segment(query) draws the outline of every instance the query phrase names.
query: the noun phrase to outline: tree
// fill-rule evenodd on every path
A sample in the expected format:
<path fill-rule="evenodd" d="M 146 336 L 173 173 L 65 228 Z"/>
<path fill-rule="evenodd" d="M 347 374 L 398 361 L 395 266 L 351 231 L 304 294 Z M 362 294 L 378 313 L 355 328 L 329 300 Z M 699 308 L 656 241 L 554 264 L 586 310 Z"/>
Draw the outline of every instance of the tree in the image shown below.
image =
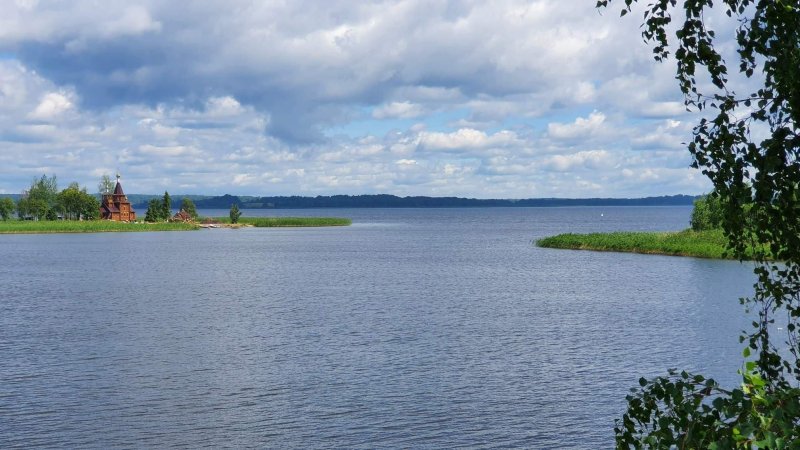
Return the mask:
<path fill-rule="evenodd" d="M 694 201 L 694 206 L 690 223 L 692 230 L 697 231 L 718 229 L 722 227 L 723 213 L 722 206 L 716 192 L 703 196 Z"/>
<path fill-rule="evenodd" d="M 55 175 L 50 178 L 43 174 L 40 179 L 34 179 L 28 191 L 27 195 L 31 202 L 31 209 L 37 219 L 49 219 L 53 217 L 52 209 L 56 208 L 57 183 Z"/>
<path fill-rule="evenodd" d="M 181 201 L 181 205 L 180 210 L 185 212 L 190 215 L 193 219 L 197 219 L 198 216 L 194 202 L 188 197 L 183 197 Z"/>
<path fill-rule="evenodd" d="M 68 187 L 57 194 L 57 207 L 62 212 L 65 219 L 78 219 L 80 214 L 79 207 L 81 199 L 80 193 L 81 195 L 80 189 L 77 183 L 71 183 Z"/>
<path fill-rule="evenodd" d="M 757 279 L 752 297 L 741 300 L 747 310 L 759 314 L 752 330 L 742 334 L 745 361 L 740 388 L 726 390 L 704 376 L 675 371 L 653 380 L 640 380 L 641 388 L 628 397 L 628 409 L 615 429 L 618 447 L 699 448 L 798 448 L 800 441 L 800 346 L 800 204 L 798 200 L 800 181 L 800 8 L 796 0 L 718 0 L 716 9 L 711 0 L 661 0 L 650 3 L 644 11 L 643 38 L 652 45 L 656 61 L 665 61 L 674 50 L 678 83 L 688 108 L 701 114 L 688 147 L 695 168 L 700 168 L 712 182 L 722 207 L 722 225 L 731 253 L 742 260 L 751 248 Z M 734 22 L 738 73 L 730 73 L 720 49 L 720 40 L 706 19 L 721 9 Z M 683 21 L 676 28 L 674 41 L 668 36 L 674 13 Z M 782 330 L 774 325 L 774 316 L 786 317 L 787 322 Z M 728 29 L 719 13 L 713 18 L 718 29 Z M 626 0 L 622 15 L 629 13 L 635 0 Z M 750 92 L 737 93 L 737 87 L 755 86 Z M 600 0 L 596 6 L 605 8 L 611 0 Z"/>
<path fill-rule="evenodd" d="M 151 199 L 148 203 L 148 208 L 145 215 L 145 221 L 149 222 L 168 221 L 171 217 L 171 199 L 167 191 L 165 191 L 164 195 L 161 199 L 155 198 Z"/>
<path fill-rule="evenodd" d="M 236 203 L 233 203 L 230 209 L 229 216 L 232 224 L 234 224 L 238 223 L 241 213 Z"/>
<path fill-rule="evenodd" d="M 87 193 L 85 187 L 82 191 L 82 196 L 79 207 L 79 218 L 81 217 L 86 220 L 95 220 L 99 218 L 99 214 L 100 204 L 99 200 L 93 195 Z"/>
<path fill-rule="evenodd" d="M 56 176 L 49 177 L 43 175 L 38 179 L 34 179 L 29 190 L 23 192 L 22 197 L 18 203 L 18 212 L 21 217 L 31 216 L 36 220 L 47 218 L 49 220 L 56 219 L 57 197 L 58 193 Z"/>
<path fill-rule="evenodd" d="M 103 174 L 100 179 L 98 186 L 98 192 L 101 194 L 112 193 L 115 188 L 115 183 L 108 174 Z"/>
<path fill-rule="evenodd" d="M 147 210 L 145 216 L 145 222 L 157 222 L 163 220 L 163 213 L 164 209 L 163 206 L 163 202 L 156 198 L 154 198 L 149 201 Z"/>
<path fill-rule="evenodd" d="M 11 198 L 5 197 L 0 200 L 0 216 L 3 221 L 7 221 L 16 208 L 14 201 Z"/>
<path fill-rule="evenodd" d="M 50 209 L 47 203 L 43 200 L 35 198 L 28 198 L 24 200 L 27 213 L 35 219 L 33 220 L 47 219 L 47 214 Z"/>
<path fill-rule="evenodd" d="M 168 220 L 171 216 L 171 200 L 170 196 L 166 190 L 162 200 L 162 211 L 160 217 L 164 220 Z"/>
<path fill-rule="evenodd" d="M 60 192 L 57 196 L 57 207 L 63 214 L 65 219 L 69 220 L 92 219 L 96 218 L 99 214 L 99 203 L 93 195 L 88 194 L 86 188 L 80 188 L 78 183 L 73 182 L 65 189 Z"/>
<path fill-rule="evenodd" d="M 31 216 L 29 209 L 29 202 L 26 196 L 28 192 L 24 191 L 22 195 L 18 201 L 16 206 L 18 217 L 21 219 L 26 219 Z"/>

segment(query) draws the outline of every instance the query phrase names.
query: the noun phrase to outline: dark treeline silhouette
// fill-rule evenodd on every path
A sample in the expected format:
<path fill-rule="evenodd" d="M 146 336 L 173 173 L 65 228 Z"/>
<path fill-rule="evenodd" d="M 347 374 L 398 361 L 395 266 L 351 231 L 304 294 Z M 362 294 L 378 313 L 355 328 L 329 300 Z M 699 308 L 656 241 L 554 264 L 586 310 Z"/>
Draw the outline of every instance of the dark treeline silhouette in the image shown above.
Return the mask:
<path fill-rule="evenodd" d="M 696 196 L 680 195 L 626 199 L 627 198 L 600 198 L 578 199 L 549 198 L 531 199 L 482 199 L 451 197 L 431 197 L 423 196 L 401 197 L 384 194 L 376 195 L 342 195 L 307 197 L 301 196 L 240 197 L 228 195 L 195 200 L 196 208 L 209 209 L 229 208 L 235 202 L 240 208 L 257 209 L 348 208 L 439 208 L 462 207 L 541 207 L 586 206 L 659 206 L 692 205 Z"/>
<path fill-rule="evenodd" d="M 364 195 L 342 195 L 307 197 L 303 196 L 271 196 L 263 197 L 224 195 L 220 196 L 182 195 L 176 194 L 176 198 L 188 197 L 193 200 L 197 209 L 229 209 L 233 203 L 244 209 L 292 209 L 315 208 L 440 208 L 463 207 L 555 207 L 578 206 L 675 206 L 690 205 L 700 196 L 680 195 L 634 198 L 585 198 L 581 199 L 563 198 L 499 199 L 483 199 L 452 197 L 439 197 L 417 196 L 401 197 L 386 194 Z M 128 196 L 135 209 L 147 209 L 149 199 L 161 197 L 157 195 L 129 194 Z M 16 201 L 21 197 L 17 194 L 1 194 L 0 198 L 9 197 Z"/>

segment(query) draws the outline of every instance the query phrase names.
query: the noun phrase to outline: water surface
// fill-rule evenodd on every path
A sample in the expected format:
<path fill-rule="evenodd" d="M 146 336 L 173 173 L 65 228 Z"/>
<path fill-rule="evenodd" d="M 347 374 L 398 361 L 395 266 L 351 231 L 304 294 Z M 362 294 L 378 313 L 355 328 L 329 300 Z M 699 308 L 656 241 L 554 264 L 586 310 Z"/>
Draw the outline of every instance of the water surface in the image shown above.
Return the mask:
<path fill-rule="evenodd" d="M 733 385 L 740 364 L 738 332 L 749 325 L 736 299 L 750 291 L 750 267 L 733 262 L 671 257 L 539 249 L 531 241 L 554 233 L 617 230 L 673 230 L 687 227 L 690 211 L 688 207 L 538 208 L 243 211 L 263 215 L 336 215 L 355 219 L 351 227 L 308 229 L 226 229 L 185 232 L 0 236 L 0 447 L 107 447 L 476 448 L 612 448 L 613 422 L 624 410 L 624 396 L 640 376 L 662 375 L 668 367 L 695 369 Z"/>

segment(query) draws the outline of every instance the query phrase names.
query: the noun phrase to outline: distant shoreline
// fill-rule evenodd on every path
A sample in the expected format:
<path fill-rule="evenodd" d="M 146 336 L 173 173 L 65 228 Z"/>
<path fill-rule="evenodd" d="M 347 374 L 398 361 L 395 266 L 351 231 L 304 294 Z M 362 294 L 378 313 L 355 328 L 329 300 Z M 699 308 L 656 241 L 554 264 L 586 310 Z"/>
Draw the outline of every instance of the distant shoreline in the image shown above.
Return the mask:
<path fill-rule="evenodd" d="M 691 206 L 697 197 L 688 195 L 635 198 L 598 198 L 576 199 L 554 198 L 506 199 L 483 199 L 452 197 L 429 197 L 423 196 L 401 197 L 390 195 L 342 195 L 309 197 L 289 196 L 255 197 L 224 195 L 214 197 L 190 196 L 198 209 L 228 209 L 233 204 L 237 204 L 240 209 L 278 209 L 361 208 L 477 208 L 500 207 L 558 207 L 581 206 Z M 147 196 L 129 195 L 135 208 L 145 208 L 149 199 L 158 196 Z"/>
<path fill-rule="evenodd" d="M 190 198 L 198 209 L 228 209 L 235 203 L 242 209 L 275 209 L 392 208 L 477 208 L 500 207 L 558 207 L 581 206 L 691 206 L 698 196 L 692 195 L 674 195 L 633 198 L 538 198 L 516 199 L 486 199 L 455 197 L 410 196 L 402 197 L 386 194 L 316 196 L 237 196 L 228 194 L 219 196 L 174 194 L 174 198 Z M 161 199 L 164 194 L 128 194 L 127 196 L 135 210 L 146 210 L 151 199 Z M 0 194 L 0 198 L 8 197 L 18 201 L 20 194 Z"/>

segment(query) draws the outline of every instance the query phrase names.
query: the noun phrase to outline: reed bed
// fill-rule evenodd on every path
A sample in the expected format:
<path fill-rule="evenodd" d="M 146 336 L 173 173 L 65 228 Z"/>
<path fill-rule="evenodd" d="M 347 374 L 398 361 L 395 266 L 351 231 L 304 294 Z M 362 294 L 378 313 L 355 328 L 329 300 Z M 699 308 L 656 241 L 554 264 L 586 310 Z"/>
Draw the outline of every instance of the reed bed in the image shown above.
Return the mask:
<path fill-rule="evenodd" d="M 626 252 L 722 259 L 732 259 L 730 252 L 726 252 L 726 240 L 721 230 L 696 231 L 686 230 L 677 232 L 623 232 L 576 234 L 571 233 L 558 235 L 537 240 L 537 246 L 548 248 L 590 250 L 601 251 Z"/>
<path fill-rule="evenodd" d="M 104 220 L 70 221 L 35 221 L 9 220 L 0 222 L 0 234 L 31 234 L 54 233 L 87 233 L 110 232 L 140 232 L 163 231 L 179 231 L 194 230 L 198 228 L 196 224 L 176 222 L 148 223 L 129 223 Z"/>
<path fill-rule="evenodd" d="M 348 226 L 352 224 L 352 220 L 346 218 L 324 217 L 240 217 L 239 223 L 245 225 L 250 225 L 256 227 L 318 227 L 341 226 Z M 230 223 L 230 217 L 217 217 L 212 219 L 219 223 Z"/>

